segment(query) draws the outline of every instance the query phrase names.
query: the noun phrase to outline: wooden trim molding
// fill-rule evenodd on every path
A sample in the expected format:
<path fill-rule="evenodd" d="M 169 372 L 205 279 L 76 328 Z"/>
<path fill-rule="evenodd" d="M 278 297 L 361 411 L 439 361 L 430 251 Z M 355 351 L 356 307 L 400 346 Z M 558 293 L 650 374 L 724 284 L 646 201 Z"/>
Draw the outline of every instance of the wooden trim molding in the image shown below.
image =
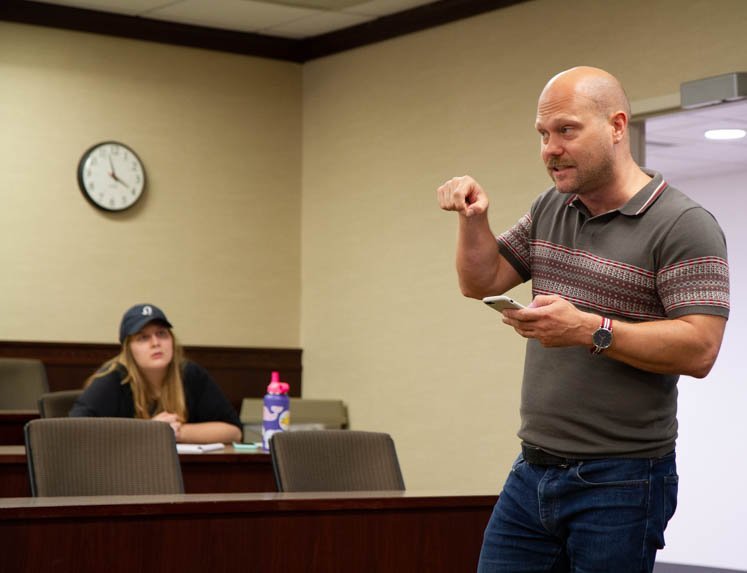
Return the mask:
<path fill-rule="evenodd" d="M 455 573 L 473 573 L 477 566 L 483 532 L 497 498 L 496 494 L 475 494 L 412 492 L 187 494 L 179 496 L 144 496 L 44 498 L 12 498 L 0 500 L 0 539 L 7 550 L 0 552 L 0 571 L 35 571 L 72 570 L 83 573 L 105 570 L 114 573 L 136 571 L 281 571 L 285 573 L 356 571 Z"/>
<path fill-rule="evenodd" d="M 263 397 L 273 369 L 279 371 L 283 380 L 289 383 L 291 396 L 301 397 L 302 387 L 302 349 L 200 346 L 184 346 L 187 357 L 205 367 L 210 373 L 234 406 L 239 412 L 242 399 L 246 397 Z M 86 379 L 104 362 L 118 353 L 120 345 L 91 343 L 0 341 L 0 357 L 36 358 L 45 363 L 50 391 L 67 390 L 81 388 Z"/>
<path fill-rule="evenodd" d="M 509 7 L 530 0 L 443 0 L 379 18 L 359 25 L 309 38 L 297 40 L 245 32 L 239 32 L 164 21 L 24 0 L 3 0 L 0 4 L 0 20 L 86 32 L 270 58 L 301 63 L 314 59 L 426 29 L 483 13 Z"/>

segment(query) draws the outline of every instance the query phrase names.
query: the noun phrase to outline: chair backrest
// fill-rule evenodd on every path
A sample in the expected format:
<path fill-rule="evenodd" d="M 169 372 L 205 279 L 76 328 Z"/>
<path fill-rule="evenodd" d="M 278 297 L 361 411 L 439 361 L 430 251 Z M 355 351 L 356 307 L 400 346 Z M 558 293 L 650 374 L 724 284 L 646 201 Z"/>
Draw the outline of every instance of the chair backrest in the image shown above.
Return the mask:
<path fill-rule="evenodd" d="M 83 390 L 63 390 L 65 391 L 48 392 L 41 395 L 38 401 L 38 406 L 40 417 L 45 418 L 67 417 L 77 398 L 82 394 Z"/>
<path fill-rule="evenodd" d="M 183 493 L 183 480 L 172 427 L 164 422 L 124 418 L 44 418 L 30 421 L 25 427 L 25 440 L 32 496 L 138 495 Z"/>
<path fill-rule="evenodd" d="M 270 450 L 278 491 L 325 491 L 404 490 L 405 486 L 393 441 L 389 434 L 383 433 L 344 430 L 322 430 L 306 432 L 282 432 L 274 434 L 270 441 Z"/>
<path fill-rule="evenodd" d="M 348 413 L 346 405 L 342 400 L 330 399 L 313 399 L 291 398 L 291 421 L 290 430 L 317 429 L 343 429 L 348 427 Z M 241 403 L 240 418 L 243 425 L 243 441 L 247 443 L 262 441 L 263 400 L 259 398 L 244 398 Z"/>
<path fill-rule="evenodd" d="M 11 409 L 36 410 L 39 396 L 49 390 L 45 367 L 42 360 L 21 358 L 0 358 L 0 409 Z"/>

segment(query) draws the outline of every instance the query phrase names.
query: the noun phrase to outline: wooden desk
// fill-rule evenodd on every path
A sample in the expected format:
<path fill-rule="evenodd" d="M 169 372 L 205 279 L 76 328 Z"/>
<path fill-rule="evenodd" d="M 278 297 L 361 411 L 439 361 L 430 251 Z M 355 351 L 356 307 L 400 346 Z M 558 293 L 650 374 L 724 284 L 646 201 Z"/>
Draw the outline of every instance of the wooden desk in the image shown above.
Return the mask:
<path fill-rule="evenodd" d="M 39 418 L 39 412 L 35 410 L 0 410 L 0 445 L 22 445 L 25 443 L 24 436 L 24 426 L 28 421 Z"/>
<path fill-rule="evenodd" d="M 277 492 L 269 453 L 237 451 L 230 445 L 223 450 L 199 454 L 179 454 L 185 490 L 188 493 Z M 0 446 L 0 498 L 15 497 L 26 497 L 31 495 L 27 470 L 27 462 L 24 446 Z"/>
<path fill-rule="evenodd" d="M 412 492 L 300 493 L 158 496 L 0 499 L 0 571 L 11 573 L 26 571 L 126 572 L 139 571 L 178 571 L 324 572 L 398 573 L 423 570 L 432 573 L 475 572 L 484 529 L 497 495 Z"/>

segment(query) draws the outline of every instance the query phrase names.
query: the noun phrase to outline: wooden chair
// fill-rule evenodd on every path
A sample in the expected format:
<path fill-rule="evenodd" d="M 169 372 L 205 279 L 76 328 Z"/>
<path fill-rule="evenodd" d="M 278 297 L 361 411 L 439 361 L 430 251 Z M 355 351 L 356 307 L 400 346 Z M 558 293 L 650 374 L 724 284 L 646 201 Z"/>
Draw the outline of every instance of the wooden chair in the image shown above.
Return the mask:
<path fill-rule="evenodd" d="M 25 428 L 25 441 L 32 496 L 144 495 L 149 494 L 178 494 L 184 492 L 181 470 L 172 428 L 164 422 L 124 418 L 43 418 L 29 422 Z"/>
<path fill-rule="evenodd" d="M 383 433 L 344 430 L 321 430 L 305 432 L 282 432 L 274 434 L 270 441 L 271 456 L 278 490 L 282 492 L 317 491 L 405 490 L 405 486 L 393 441 L 389 434 Z"/>

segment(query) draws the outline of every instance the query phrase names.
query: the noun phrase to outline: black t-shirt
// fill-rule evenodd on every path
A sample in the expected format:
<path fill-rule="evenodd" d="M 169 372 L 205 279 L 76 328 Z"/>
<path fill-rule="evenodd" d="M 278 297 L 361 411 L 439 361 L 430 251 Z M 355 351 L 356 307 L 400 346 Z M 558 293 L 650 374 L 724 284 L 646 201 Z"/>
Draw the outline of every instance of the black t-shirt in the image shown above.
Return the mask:
<path fill-rule="evenodd" d="M 187 423 L 195 423 L 219 421 L 234 425 L 241 429 L 242 425 L 235 410 L 207 371 L 195 362 L 186 361 L 183 367 L 182 378 L 188 415 Z M 121 367 L 104 376 L 95 379 L 76 401 L 69 414 L 70 417 L 112 417 L 135 418 L 135 408 L 130 384 L 122 384 L 125 374 L 125 369 Z"/>

